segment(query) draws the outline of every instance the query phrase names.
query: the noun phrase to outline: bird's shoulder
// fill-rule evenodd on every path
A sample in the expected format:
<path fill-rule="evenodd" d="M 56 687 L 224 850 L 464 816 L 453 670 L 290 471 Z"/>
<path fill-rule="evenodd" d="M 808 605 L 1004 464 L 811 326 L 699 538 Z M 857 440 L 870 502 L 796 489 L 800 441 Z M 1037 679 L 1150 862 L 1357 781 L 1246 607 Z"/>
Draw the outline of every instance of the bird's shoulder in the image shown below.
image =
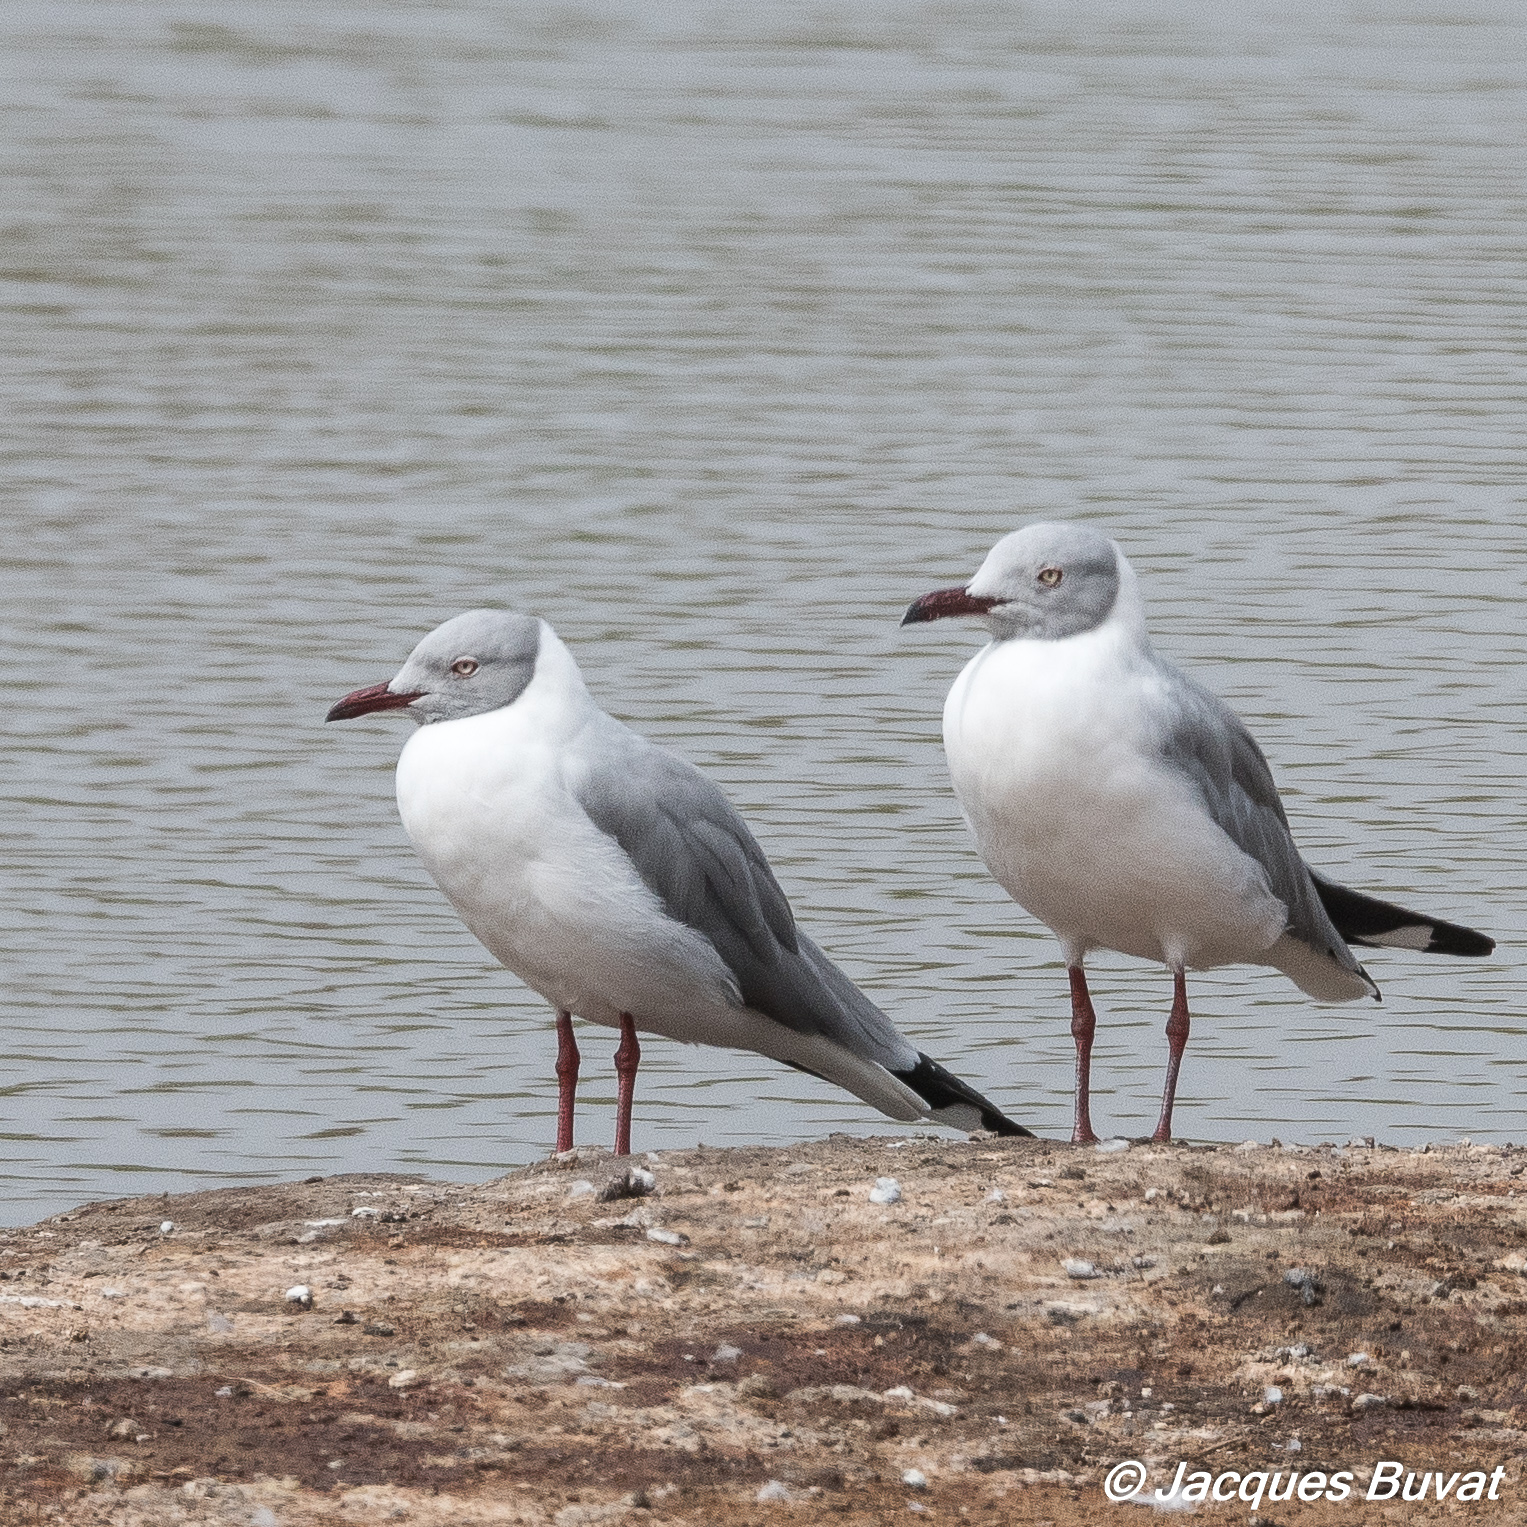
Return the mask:
<path fill-rule="evenodd" d="M 722 790 L 694 765 L 606 715 L 590 745 L 581 749 L 568 782 L 574 796 L 594 826 L 615 840 L 672 917 L 716 940 L 739 938 L 760 954 L 771 945 L 796 950 L 796 931 L 790 907 L 755 836 Z"/>
<path fill-rule="evenodd" d="M 1162 759 L 1182 772 L 1197 789 L 1222 809 L 1269 814 L 1286 829 L 1286 812 L 1264 752 L 1241 717 L 1224 700 L 1167 659 L 1156 658 L 1156 678 L 1160 699 L 1156 740 Z"/>

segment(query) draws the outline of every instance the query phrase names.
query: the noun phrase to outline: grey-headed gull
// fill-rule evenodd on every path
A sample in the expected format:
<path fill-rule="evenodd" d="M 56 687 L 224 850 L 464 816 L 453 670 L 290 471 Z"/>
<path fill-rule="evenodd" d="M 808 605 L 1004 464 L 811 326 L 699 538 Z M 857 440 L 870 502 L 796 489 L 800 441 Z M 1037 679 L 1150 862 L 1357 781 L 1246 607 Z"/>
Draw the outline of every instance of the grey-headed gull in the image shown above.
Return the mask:
<path fill-rule="evenodd" d="M 568 650 L 544 620 L 504 611 L 475 610 L 449 620 L 420 641 L 393 680 L 349 693 L 328 712 L 329 721 L 400 709 L 420 724 L 399 757 L 395 787 L 403 825 L 429 872 L 472 932 L 498 959 L 557 1011 L 559 1100 L 556 1150 L 571 1149 L 578 1056 L 571 1016 L 619 1029 L 616 1152 L 627 1155 L 640 1029 L 677 1040 L 752 1050 L 834 1083 L 900 1122 L 928 1118 L 962 1130 L 1029 1135 L 977 1092 L 915 1048 L 801 930 L 754 836 L 720 790 L 693 767 L 599 709 Z"/>
<path fill-rule="evenodd" d="M 1076 1056 L 1075 1141 L 1094 1141 L 1088 1087 L 1095 1018 L 1084 972 L 1086 954 L 1099 947 L 1162 962 L 1174 973 L 1174 1000 L 1166 1027 L 1169 1055 L 1156 1141 L 1169 1141 L 1177 1077 L 1190 1026 L 1184 971 L 1242 962 L 1276 967 L 1318 1002 L 1341 1002 L 1380 993 L 1348 945 L 1482 957 L 1494 941 L 1468 928 L 1419 914 L 1333 883 L 1309 868 L 1298 851 L 1266 758 L 1230 707 L 1154 651 L 1134 573 L 1115 542 L 1084 524 L 1033 523 L 999 540 L 967 585 L 926 594 L 907 609 L 903 625 L 968 614 L 982 619 L 993 638 L 965 667 L 946 698 L 942 730 L 952 784 L 989 870 L 1014 899 L 1058 936 L 1068 969 Z"/>

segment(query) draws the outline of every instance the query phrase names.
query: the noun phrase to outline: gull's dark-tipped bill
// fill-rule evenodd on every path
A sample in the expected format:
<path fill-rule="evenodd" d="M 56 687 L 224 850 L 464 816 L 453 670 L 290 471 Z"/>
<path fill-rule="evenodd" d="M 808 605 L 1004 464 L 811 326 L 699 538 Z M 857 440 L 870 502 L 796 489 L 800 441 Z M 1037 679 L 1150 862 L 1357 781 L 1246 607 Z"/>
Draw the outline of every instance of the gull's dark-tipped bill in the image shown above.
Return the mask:
<path fill-rule="evenodd" d="M 983 615 L 1001 601 L 994 598 L 971 595 L 963 586 L 934 591 L 919 598 L 909 606 L 900 625 L 928 622 L 943 618 L 962 615 Z"/>
<path fill-rule="evenodd" d="M 325 721 L 352 719 L 366 714 L 405 707 L 422 696 L 422 692 L 393 692 L 386 681 L 351 692 L 334 704 L 325 716 Z"/>

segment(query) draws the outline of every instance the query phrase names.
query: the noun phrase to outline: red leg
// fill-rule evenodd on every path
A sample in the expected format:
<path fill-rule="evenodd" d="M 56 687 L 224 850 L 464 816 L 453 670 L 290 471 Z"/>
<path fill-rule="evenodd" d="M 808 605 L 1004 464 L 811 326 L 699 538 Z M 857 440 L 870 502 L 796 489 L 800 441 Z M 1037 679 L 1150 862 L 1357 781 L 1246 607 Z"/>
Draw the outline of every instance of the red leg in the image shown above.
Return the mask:
<path fill-rule="evenodd" d="M 615 1055 L 615 1063 L 618 1079 L 617 1114 L 615 1142 L 615 1155 L 630 1155 L 631 1115 L 636 1075 L 640 1058 L 640 1050 L 631 1014 L 623 1013 L 621 1017 L 621 1040 Z"/>
<path fill-rule="evenodd" d="M 561 1153 L 573 1149 L 573 1131 L 575 1094 L 579 1070 L 580 1054 L 574 1038 L 570 1012 L 559 1010 L 557 1016 L 558 1055 L 555 1068 L 559 1086 L 556 1145 L 556 1152 Z"/>
<path fill-rule="evenodd" d="M 1071 1032 L 1076 1046 L 1075 1112 L 1072 1139 L 1073 1143 L 1095 1143 L 1097 1139 L 1090 1120 L 1090 1063 L 1096 1020 L 1083 969 L 1080 965 L 1068 966 L 1072 1006 Z"/>
<path fill-rule="evenodd" d="M 1190 1030 L 1190 1023 L 1186 990 L 1185 973 L 1180 967 L 1174 971 L 1174 1000 L 1166 1027 L 1166 1033 L 1169 1043 L 1169 1057 L 1163 1094 L 1161 1115 L 1152 1138 L 1155 1143 L 1170 1143 L 1172 1116 L 1179 1070 Z"/>

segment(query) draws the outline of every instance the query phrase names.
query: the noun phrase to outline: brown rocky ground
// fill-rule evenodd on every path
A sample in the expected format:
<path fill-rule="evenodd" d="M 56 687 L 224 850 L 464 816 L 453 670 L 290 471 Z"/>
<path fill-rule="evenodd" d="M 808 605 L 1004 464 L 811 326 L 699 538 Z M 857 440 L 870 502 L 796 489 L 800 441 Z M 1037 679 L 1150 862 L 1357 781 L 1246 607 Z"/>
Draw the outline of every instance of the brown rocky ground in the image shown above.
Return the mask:
<path fill-rule="evenodd" d="M 479 1187 L 363 1175 L 94 1205 L 0 1238 L 0 1407 L 5 1455 L 0 1522 L 287 1526 L 324 1523 L 718 1524 L 916 1520 L 1002 1524 L 1146 1520 L 1138 1504 L 1110 1504 L 1102 1480 L 1120 1459 L 1142 1459 L 1159 1485 L 1184 1461 L 1212 1473 L 1356 1471 L 1348 1501 L 1200 1505 L 1216 1521 L 1319 1524 L 1364 1520 L 1527 1522 L 1527 1174 L 1527 1150 L 1463 1145 L 1442 1150 L 1137 1147 L 1112 1153 L 1045 1142 L 833 1140 L 802 1148 L 701 1150 L 643 1158 L 656 1189 L 643 1197 L 601 1197 L 625 1170 L 604 1153 L 578 1152 Z M 1503 1470 L 1495 1502 L 1366 1503 L 1362 1494 L 1379 1459 L 1422 1471 Z M 869 1201 L 879 1177 L 899 1179 L 898 1203 Z M 297 1283 L 312 1289 L 310 1310 L 285 1298 Z"/>

